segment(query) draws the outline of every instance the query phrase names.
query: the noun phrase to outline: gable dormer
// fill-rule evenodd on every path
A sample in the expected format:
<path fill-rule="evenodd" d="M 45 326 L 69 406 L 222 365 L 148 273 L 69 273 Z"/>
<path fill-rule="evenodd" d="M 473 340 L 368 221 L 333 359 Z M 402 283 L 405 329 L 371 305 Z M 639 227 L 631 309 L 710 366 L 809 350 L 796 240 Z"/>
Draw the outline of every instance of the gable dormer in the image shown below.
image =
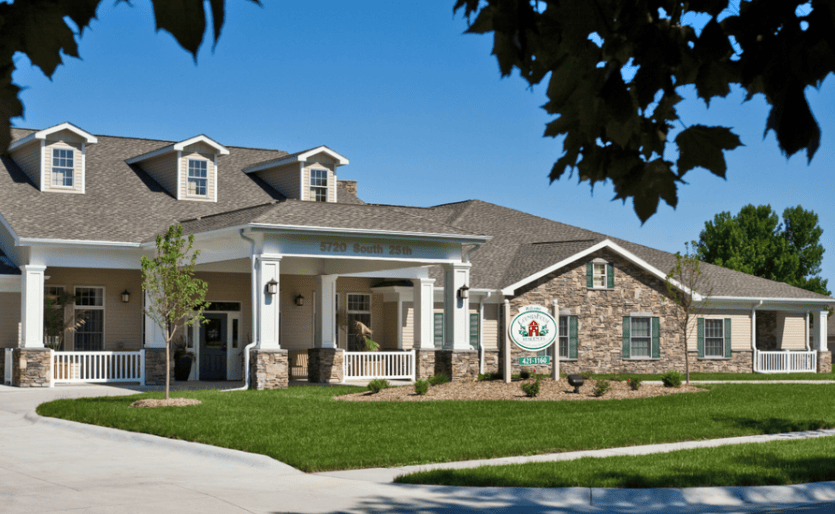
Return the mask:
<path fill-rule="evenodd" d="M 172 195 L 179 200 L 216 202 L 218 191 L 218 156 L 230 154 L 228 149 L 204 135 L 199 135 L 126 160 L 127 164 L 139 166 Z"/>
<path fill-rule="evenodd" d="M 12 158 L 34 183 L 39 190 L 47 192 L 85 193 L 86 145 L 98 143 L 96 137 L 70 123 L 66 122 L 49 128 L 34 132 L 25 137 L 12 142 L 8 149 Z"/>
<path fill-rule="evenodd" d="M 259 163 L 244 169 L 244 173 L 256 175 L 289 198 L 308 201 L 337 202 L 337 178 L 336 169 L 340 166 L 348 164 L 348 159 L 325 146 L 314 148 Z"/>

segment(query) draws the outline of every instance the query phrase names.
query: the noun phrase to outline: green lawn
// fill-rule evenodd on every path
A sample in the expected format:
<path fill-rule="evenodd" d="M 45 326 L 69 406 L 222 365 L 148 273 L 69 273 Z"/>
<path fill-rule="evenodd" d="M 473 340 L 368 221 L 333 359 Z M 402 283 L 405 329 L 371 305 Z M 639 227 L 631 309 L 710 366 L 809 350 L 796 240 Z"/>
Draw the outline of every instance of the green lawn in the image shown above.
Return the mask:
<path fill-rule="evenodd" d="M 472 469 L 427 471 L 398 477 L 395 481 L 400 483 L 490 487 L 609 487 L 638 488 L 770 485 L 783 485 L 835 480 L 835 436 L 811 439 L 748 444 L 711 448 L 684 450 L 655 455 L 596 458 L 588 457 L 572 461 L 496 466 L 484 466 Z"/>
<path fill-rule="evenodd" d="M 798 373 L 776 374 L 744 373 L 698 373 L 690 372 L 690 381 L 758 381 L 781 380 L 813 380 L 811 381 L 835 380 L 835 374 L 831 373 Z M 624 374 L 592 374 L 592 378 L 615 379 L 625 380 L 629 378 L 639 378 L 649 381 L 661 381 L 661 374 Z"/>
<path fill-rule="evenodd" d="M 127 406 L 137 398 L 162 396 L 160 392 L 133 396 L 53 401 L 37 407 L 40 415 L 200 442 L 267 455 L 306 471 L 393 466 L 612 447 L 815 429 L 835 426 L 835 411 L 832 407 L 835 385 L 730 385 L 707 386 L 708 392 L 629 400 L 562 402 L 493 401 L 383 402 L 340 402 L 331 397 L 359 390 L 346 387 L 294 387 L 286 390 L 229 392 L 209 391 L 177 392 L 172 395 L 201 399 L 203 405 L 179 408 L 134 409 Z"/>

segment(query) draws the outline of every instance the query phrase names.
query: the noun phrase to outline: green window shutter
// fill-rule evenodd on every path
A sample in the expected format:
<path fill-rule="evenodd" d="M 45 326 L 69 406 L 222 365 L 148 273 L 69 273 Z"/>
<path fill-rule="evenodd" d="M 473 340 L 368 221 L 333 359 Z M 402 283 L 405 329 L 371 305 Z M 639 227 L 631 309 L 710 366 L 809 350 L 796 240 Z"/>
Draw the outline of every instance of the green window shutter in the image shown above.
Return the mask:
<path fill-rule="evenodd" d="M 731 318 L 724 318 L 724 358 L 731 358 Z"/>
<path fill-rule="evenodd" d="M 590 261 L 586 266 L 586 271 L 587 287 L 592 289 L 593 285 L 593 265 Z"/>
<path fill-rule="evenodd" d="M 697 321 L 697 348 L 698 358 L 704 358 L 704 346 L 705 322 L 703 318 L 699 318 Z"/>
<path fill-rule="evenodd" d="M 444 313 L 434 313 L 434 344 L 437 349 L 443 347 L 444 339 Z"/>
<path fill-rule="evenodd" d="M 577 359 L 578 349 L 578 317 L 573 315 L 569 317 L 569 338 L 568 359 Z"/>
<path fill-rule="evenodd" d="M 479 348 L 479 313 L 470 313 L 470 344 L 472 348 L 477 349 Z"/>
<path fill-rule="evenodd" d="M 660 317 L 652 317 L 651 322 L 651 358 L 656 359 L 660 358 Z"/>
<path fill-rule="evenodd" d="M 630 316 L 623 316 L 622 337 L 622 357 L 626 359 L 630 358 Z"/>
<path fill-rule="evenodd" d="M 614 288 L 614 268 L 612 264 L 607 264 L 607 286 L 610 290 Z"/>

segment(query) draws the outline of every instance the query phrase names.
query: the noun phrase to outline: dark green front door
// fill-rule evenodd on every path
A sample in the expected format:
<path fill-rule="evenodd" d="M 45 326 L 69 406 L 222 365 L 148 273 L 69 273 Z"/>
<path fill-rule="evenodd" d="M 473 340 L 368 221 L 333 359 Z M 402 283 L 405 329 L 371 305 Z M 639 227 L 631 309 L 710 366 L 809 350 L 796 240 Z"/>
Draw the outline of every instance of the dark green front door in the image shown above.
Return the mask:
<path fill-rule="evenodd" d="M 220 314 L 214 313 L 204 315 L 208 323 L 201 324 L 200 375 L 200 380 L 226 380 L 227 342 L 227 314 Z"/>

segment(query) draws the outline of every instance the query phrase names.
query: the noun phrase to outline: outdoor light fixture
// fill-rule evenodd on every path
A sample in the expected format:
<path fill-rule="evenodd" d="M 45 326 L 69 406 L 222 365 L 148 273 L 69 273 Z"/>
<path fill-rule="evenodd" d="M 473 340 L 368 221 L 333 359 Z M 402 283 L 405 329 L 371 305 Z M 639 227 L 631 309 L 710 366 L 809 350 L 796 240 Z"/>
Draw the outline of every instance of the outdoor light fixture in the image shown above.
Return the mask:
<path fill-rule="evenodd" d="M 128 290 L 126 288 L 121 294 L 121 301 L 124 303 L 128 303 L 130 299 L 130 294 Z"/>
<path fill-rule="evenodd" d="M 278 282 L 274 279 L 272 279 L 266 284 L 267 288 L 267 293 L 270 295 L 276 295 L 278 292 Z"/>
<path fill-rule="evenodd" d="M 304 306 L 304 297 L 300 294 L 296 296 L 294 300 L 295 305 L 300 307 Z"/>
<path fill-rule="evenodd" d="M 464 299 L 468 299 L 469 297 L 469 290 L 470 288 L 465 284 L 460 287 L 458 291 L 459 294 L 459 298 Z"/>
<path fill-rule="evenodd" d="M 584 378 L 580 375 L 576 374 L 572 374 L 567 377 L 569 385 L 573 386 L 575 395 L 580 393 L 579 389 L 584 383 Z"/>

